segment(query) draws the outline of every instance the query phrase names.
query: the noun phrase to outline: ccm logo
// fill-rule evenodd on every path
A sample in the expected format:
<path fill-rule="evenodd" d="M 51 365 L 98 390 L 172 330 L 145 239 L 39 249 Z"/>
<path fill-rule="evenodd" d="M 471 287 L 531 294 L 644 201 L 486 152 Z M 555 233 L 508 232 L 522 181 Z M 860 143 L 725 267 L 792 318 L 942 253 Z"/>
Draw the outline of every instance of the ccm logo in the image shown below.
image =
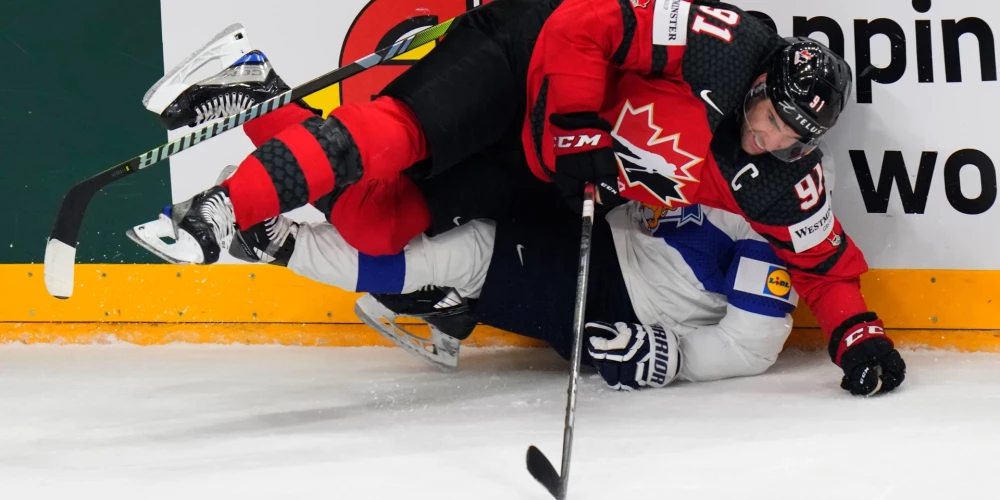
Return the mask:
<path fill-rule="evenodd" d="M 602 136 L 600 135 L 582 135 L 558 136 L 554 137 L 555 141 L 556 147 L 565 149 L 568 148 L 599 147 Z"/>
<path fill-rule="evenodd" d="M 869 335 L 884 335 L 884 330 L 882 327 L 875 325 L 870 325 L 872 326 L 862 327 L 857 329 L 847 336 L 844 340 L 846 347 L 850 347 L 856 342 Z"/>

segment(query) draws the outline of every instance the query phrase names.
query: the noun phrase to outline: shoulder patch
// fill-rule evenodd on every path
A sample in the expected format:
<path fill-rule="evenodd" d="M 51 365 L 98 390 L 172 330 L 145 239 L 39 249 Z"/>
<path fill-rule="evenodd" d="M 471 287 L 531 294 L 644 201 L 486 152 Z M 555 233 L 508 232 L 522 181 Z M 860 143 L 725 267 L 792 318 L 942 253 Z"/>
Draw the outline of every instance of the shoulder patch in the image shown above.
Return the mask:
<path fill-rule="evenodd" d="M 824 204 L 820 209 L 811 216 L 803 221 L 788 227 L 789 235 L 795 252 L 800 253 L 810 249 L 821 243 L 827 239 L 832 231 L 834 223 L 834 217 L 832 205 L 829 196 L 823 196 Z"/>
<path fill-rule="evenodd" d="M 744 256 L 739 258 L 738 267 L 733 284 L 733 293 L 730 297 L 730 302 L 735 306 L 748 311 L 771 316 L 780 316 L 792 311 L 796 307 L 798 300 L 798 296 L 791 283 L 791 276 L 786 267 Z"/>
<path fill-rule="evenodd" d="M 683 46 L 687 44 L 688 21 L 691 5 L 687 0 L 656 0 L 653 18 L 653 44 L 664 46 Z"/>

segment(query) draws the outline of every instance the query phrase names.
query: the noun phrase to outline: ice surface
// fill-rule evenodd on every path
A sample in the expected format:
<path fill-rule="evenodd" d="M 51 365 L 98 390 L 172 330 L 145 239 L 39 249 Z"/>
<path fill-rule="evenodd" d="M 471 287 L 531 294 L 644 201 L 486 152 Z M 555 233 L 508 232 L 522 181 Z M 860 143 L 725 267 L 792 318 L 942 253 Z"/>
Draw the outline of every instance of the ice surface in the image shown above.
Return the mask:
<path fill-rule="evenodd" d="M 566 387 L 566 363 L 546 349 L 464 349 L 458 374 L 444 376 L 395 348 L 316 348 L 176 345 L 159 347 L 0 345 L 0 498 L 172 499 L 547 499 L 549 495 L 526 472 L 523 456 L 529 443 L 539 446 L 558 465 Z M 904 351 L 910 370 L 902 391 L 870 401 L 851 397 L 838 387 L 839 371 L 822 353 L 785 352 L 772 370 L 759 377 L 624 393 L 609 391 L 594 373 L 586 373 L 581 387 L 569 498 L 759 499 L 893 499 L 1000 498 L 996 469 L 1000 413 L 1000 355 Z"/>

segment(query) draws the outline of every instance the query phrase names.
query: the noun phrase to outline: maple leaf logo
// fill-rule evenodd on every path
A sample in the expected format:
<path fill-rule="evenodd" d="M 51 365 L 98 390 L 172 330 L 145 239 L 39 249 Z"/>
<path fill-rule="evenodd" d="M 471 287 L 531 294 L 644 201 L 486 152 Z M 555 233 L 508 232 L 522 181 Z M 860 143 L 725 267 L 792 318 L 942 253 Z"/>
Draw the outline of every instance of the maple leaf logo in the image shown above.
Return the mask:
<path fill-rule="evenodd" d="M 615 143 L 614 148 L 620 171 L 626 188 L 643 188 L 658 202 L 669 208 L 674 208 L 692 204 L 684 192 L 685 185 L 700 181 L 691 175 L 690 169 L 704 160 L 679 148 L 680 132 L 664 137 L 662 128 L 654 123 L 654 103 L 637 108 L 633 107 L 630 101 L 626 100 L 612 133 Z"/>

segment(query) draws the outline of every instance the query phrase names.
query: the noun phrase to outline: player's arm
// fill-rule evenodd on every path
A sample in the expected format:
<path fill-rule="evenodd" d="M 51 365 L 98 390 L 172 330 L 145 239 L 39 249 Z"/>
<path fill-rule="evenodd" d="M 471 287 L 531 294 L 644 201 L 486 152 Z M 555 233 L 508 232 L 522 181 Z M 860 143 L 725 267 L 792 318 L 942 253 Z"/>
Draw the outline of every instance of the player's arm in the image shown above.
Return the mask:
<path fill-rule="evenodd" d="M 571 207 L 578 208 L 584 183 L 593 182 L 597 188 L 599 201 L 608 207 L 620 204 L 617 166 L 613 154 L 610 123 L 598 115 L 605 96 L 609 71 L 615 68 L 649 73 L 653 65 L 653 20 L 656 0 L 637 2 L 629 0 L 564 0 L 545 22 L 533 51 L 532 67 L 539 71 L 544 82 L 539 89 L 536 103 L 544 103 L 544 122 L 533 125 L 550 129 L 554 139 L 553 150 L 555 161 L 554 181 Z"/>
<path fill-rule="evenodd" d="M 718 292 L 725 295 L 728 302 L 726 313 L 718 323 L 693 327 L 687 324 L 680 335 L 656 325 L 592 324 L 587 327 L 587 344 L 589 354 L 609 386 L 619 389 L 634 389 L 646 386 L 660 387 L 675 379 L 691 381 L 706 381 L 761 374 L 775 362 L 792 328 L 791 312 L 799 299 L 791 284 L 787 269 L 766 241 L 751 230 L 748 223 L 735 214 L 715 212 L 724 216 L 713 219 L 714 231 L 720 230 L 734 240 L 733 246 L 723 254 L 707 253 L 696 257 L 715 262 L 725 254 L 728 259 L 719 270 L 724 279 Z M 659 307 L 675 307 L 679 300 L 668 300 Z M 658 356 L 666 359 L 658 368 L 655 362 Z"/>
<path fill-rule="evenodd" d="M 778 293 L 767 295 L 767 279 L 774 275 L 780 280 L 787 280 L 784 267 L 773 263 L 776 259 L 766 243 L 756 242 L 759 246 L 749 250 L 758 255 L 770 254 L 771 258 L 765 261 L 749 256 L 735 258 L 730 269 L 727 314 L 716 324 L 699 326 L 680 335 L 660 325 L 591 322 L 586 325 L 585 334 L 587 352 L 594 365 L 610 387 L 619 390 L 633 390 L 645 387 L 663 387 L 675 380 L 706 381 L 761 374 L 775 362 L 792 328 L 791 312 L 797 298 L 787 281 L 772 285 Z"/>
<path fill-rule="evenodd" d="M 818 163 L 795 185 L 785 188 L 773 185 L 770 189 L 788 189 L 769 193 L 767 185 L 749 182 L 757 176 L 743 178 L 739 173 L 729 181 L 722 176 L 718 164 L 706 169 L 702 189 L 706 204 L 743 215 L 753 230 L 768 241 L 779 259 L 786 263 L 795 289 L 811 311 L 828 337 L 831 360 L 844 370 L 842 387 L 853 394 L 866 395 L 893 390 L 904 380 L 905 364 L 889 338 L 885 335 L 883 322 L 867 306 L 860 290 L 860 277 L 868 268 L 861 251 L 847 235 L 833 213 L 832 201 L 824 184 L 822 164 Z M 733 193 L 749 189 L 743 193 L 747 207 L 741 207 Z M 767 200 L 767 206 L 753 206 L 762 197 Z M 748 193 L 758 193 L 753 198 Z"/>
<path fill-rule="evenodd" d="M 649 60 L 652 49 L 652 21 L 655 0 L 649 0 L 645 7 L 634 7 L 630 0 L 564 0 L 548 19 L 542 29 L 534 51 L 549 82 L 550 111 L 560 114 L 598 111 L 604 99 L 609 67 L 642 70 L 644 60 Z M 649 61 L 644 68 L 649 71 Z"/>
<path fill-rule="evenodd" d="M 821 192 L 817 200 L 820 209 L 800 222 L 790 226 L 774 226 L 751 221 L 751 226 L 771 243 L 778 257 L 787 262 L 794 287 L 806 303 L 828 337 L 830 359 L 844 370 L 843 388 L 857 395 L 867 395 L 891 391 L 901 383 L 905 375 L 905 365 L 891 339 L 885 334 L 884 325 L 875 312 L 869 311 L 860 289 L 860 276 L 868 269 L 862 252 L 845 232 L 833 212 L 827 193 Z"/>
<path fill-rule="evenodd" d="M 738 225 L 740 232 L 726 274 L 725 294 L 728 302 L 726 315 L 716 324 L 701 326 L 682 336 L 680 346 L 684 360 L 680 374 L 681 379 L 693 381 L 706 381 L 741 376 L 750 376 L 762 373 L 774 364 L 792 329 L 791 313 L 798 303 L 798 296 L 792 285 L 788 270 L 769 245 L 758 235 L 752 231 L 747 223 L 741 220 Z"/>

